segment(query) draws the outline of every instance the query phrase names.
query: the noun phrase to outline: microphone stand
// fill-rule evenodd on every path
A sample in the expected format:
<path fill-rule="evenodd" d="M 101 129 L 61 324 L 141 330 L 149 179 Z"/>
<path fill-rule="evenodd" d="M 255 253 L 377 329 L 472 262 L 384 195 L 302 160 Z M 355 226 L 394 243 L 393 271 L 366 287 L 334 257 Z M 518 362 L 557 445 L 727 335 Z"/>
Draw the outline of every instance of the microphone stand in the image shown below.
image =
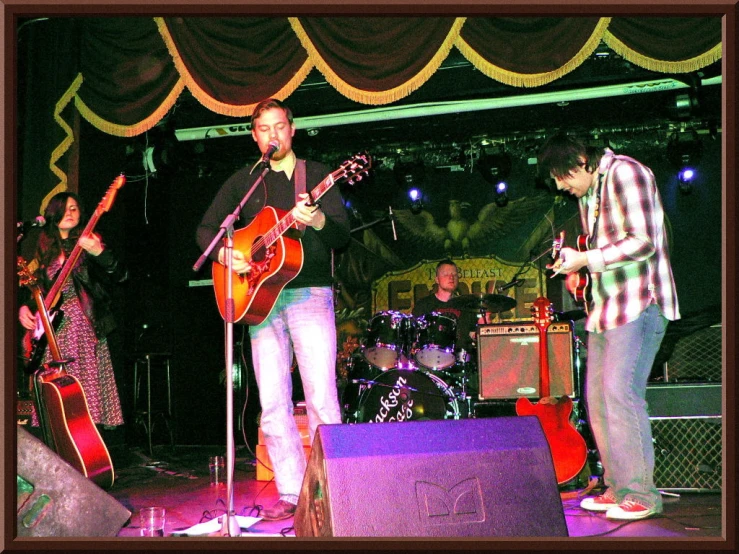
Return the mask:
<path fill-rule="evenodd" d="M 387 214 L 371 222 L 350 230 L 350 233 L 355 233 L 364 230 L 373 226 L 379 223 L 391 220 L 391 214 Z"/>
<path fill-rule="evenodd" d="M 262 182 L 270 168 L 269 163 L 265 163 L 262 172 L 233 212 L 227 216 L 221 224 L 219 231 L 193 267 L 193 271 L 198 271 L 219 242 L 223 236 L 224 251 L 224 259 L 226 267 L 225 315 L 224 319 L 225 333 L 226 385 L 226 434 L 227 450 L 226 454 L 227 492 L 227 510 L 223 517 L 221 529 L 213 535 L 218 536 L 241 536 L 241 530 L 235 515 L 233 488 L 234 457 L 233 420 L 233 346 L 234 305 L 233 300 L 233 243 L 234 223 L 238 218 L 240 213 L 258 185 Z"/>

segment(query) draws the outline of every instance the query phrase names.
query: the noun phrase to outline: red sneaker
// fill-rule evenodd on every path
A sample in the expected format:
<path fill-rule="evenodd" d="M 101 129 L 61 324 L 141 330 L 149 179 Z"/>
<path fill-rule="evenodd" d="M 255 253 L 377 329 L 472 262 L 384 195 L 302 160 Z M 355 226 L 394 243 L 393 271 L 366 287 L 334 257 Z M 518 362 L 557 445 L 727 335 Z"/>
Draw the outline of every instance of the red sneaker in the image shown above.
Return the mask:
<path fill-rule="evenodd" d="M 625 520 L 640 520 L 651 516 L 657 513 L 656 507 L 649 508 L 634 501 L 628 500 L 615 507 L 608 509 L 605 516 L 610 519 Z"/>
<path fill-rule="evenodd" d="M 582 508 L 589 511 L 602 512 L 607 512 L 608 510 L 619 506 L 618 502 L 617 502 L 606 493 L 602 495 L 594 497 L 588 497 L 581 501 L 580 506 Z"/>

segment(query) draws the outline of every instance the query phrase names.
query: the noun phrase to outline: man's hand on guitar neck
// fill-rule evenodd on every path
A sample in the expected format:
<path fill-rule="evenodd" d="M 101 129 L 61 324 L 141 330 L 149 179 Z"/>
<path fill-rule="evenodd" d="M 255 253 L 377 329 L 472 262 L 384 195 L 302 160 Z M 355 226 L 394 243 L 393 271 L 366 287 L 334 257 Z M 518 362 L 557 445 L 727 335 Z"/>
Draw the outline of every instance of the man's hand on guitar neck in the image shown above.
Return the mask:
<path fill-rule="evenodd" d="M 320 231 L 324 226 L 326 222 L 326 217 L 318 205 L 313 204 L 309 204 L 310 199 L 308 193 L 303 193 L 299 195 L 299 200 L 296 205 L 292 210 L 292 215 L 299 223 L 313 227 L 316 231 Z"/>
<path fill-rule="evenodd" d="M 233 248 L 232 257 L 232 271 L 240 275 L 248 274 L 251 270 L 251 265 L 242 251 Z M 225 247 L 221 247 L 218 253 L 218 262 L 223 265 L 226 266 L 225 253 Z"/>
<path fill-rule="evenodd" d="M 568 274 L 579 271 L 582 268 L 587 266 L 588 260 L 585 252 L 580 252 L 574 249 L 567 247 L 561 249 L 561 251 L 556 261 L 552 264 L 547 266 L 548 269 L 553 269 L 554 271 L 551 277 L 553 277 L 559 274 Z"/>

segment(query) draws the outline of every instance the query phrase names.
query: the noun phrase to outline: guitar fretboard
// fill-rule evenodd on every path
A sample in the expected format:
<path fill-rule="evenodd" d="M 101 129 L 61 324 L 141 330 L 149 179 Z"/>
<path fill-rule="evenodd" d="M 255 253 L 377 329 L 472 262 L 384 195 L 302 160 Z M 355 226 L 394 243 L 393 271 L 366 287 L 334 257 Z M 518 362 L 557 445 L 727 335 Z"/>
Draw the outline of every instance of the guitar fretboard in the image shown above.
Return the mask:
<path fill-rule="evenodd" d="M 268 248 L 276 241 L 291 227 L 296 224 L 296 220 L 291 210 L 275 225 L 266 233 L 263 236 L 261 240 L 256 242 L 254 246 Z M 322 197 L 335 183 L 335 174 L 343 171 L 338 170 L 327 176 L 327 177 L 311 191 L 311 196 L 314 202 Z"/>

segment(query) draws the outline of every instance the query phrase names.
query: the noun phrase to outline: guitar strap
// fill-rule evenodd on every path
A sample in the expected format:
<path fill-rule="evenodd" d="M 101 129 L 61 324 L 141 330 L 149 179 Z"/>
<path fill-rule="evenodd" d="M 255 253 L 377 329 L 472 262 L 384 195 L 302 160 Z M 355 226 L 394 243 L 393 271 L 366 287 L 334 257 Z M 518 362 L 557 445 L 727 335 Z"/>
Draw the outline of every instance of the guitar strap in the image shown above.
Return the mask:
<path fill-rule="evenodd" d="M 306 164 L 305 160 L 297 159 L 295 169 L 295 198 L 297 203 L 300 194 L 305 193 L 307 189 L 306 186 Z M 305 232 L 305 225 L 300 223 L 296 223 L 297 227 L 301 234 Z"/>
<path fill-rule="evenodd" d="M 595 202 L 595 216 L 592 231 L 589 235 L 588 240 L 588 248 L 595 248 L 596 246 L 597 234 L 599 221 L 602 209 L 601 210 L 602 196 L 602 188 L 604 177 L 604 173 L 599 173 L 598 182 L 598 187 Z"/>

